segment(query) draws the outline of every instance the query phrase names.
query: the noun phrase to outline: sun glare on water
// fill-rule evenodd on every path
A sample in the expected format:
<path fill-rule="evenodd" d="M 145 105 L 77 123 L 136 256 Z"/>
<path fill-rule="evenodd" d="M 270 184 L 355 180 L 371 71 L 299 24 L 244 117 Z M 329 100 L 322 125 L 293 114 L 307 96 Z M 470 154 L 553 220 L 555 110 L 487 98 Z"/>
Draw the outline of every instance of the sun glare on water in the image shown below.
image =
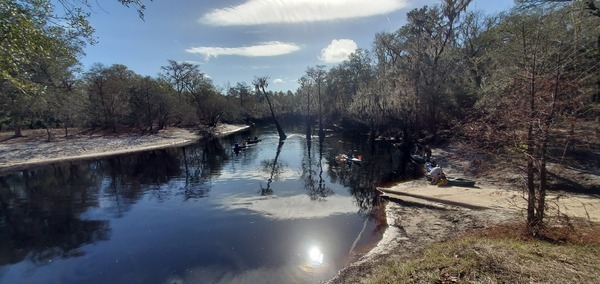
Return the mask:
<path fill-rule="evenodd" d="M 309 258 L 312 264 L 314 264 L 319 265 L 323 263 L 323 254 L 320 249 L 319 247 L 314 246 L 309 249 Z"/>

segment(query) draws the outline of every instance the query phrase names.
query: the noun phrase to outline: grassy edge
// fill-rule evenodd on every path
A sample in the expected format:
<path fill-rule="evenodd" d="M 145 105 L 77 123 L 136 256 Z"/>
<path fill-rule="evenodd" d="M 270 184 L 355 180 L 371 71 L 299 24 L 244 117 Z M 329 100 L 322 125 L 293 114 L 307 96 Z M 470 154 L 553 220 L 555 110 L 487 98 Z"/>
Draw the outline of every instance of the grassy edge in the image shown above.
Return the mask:
<path fill-rule="evenodd" d="M 542 238 L 524 238 L 518 225 L 512 224 L 503 224 L 498 227 L 489 229 L 483 232 L 472 232 L 448 241 L 435 243 L 429 245 L 406 258 L 390 260 L 379 266 L 377 273 L 371 274 L 370 279 L 362 279 L 370 283 L 533 283 L 595 283 L 600 275 L 600 224 L 582 225 L 575 230 L 564 231 L 559 228 L 551 228 L 548 235 Z"/>

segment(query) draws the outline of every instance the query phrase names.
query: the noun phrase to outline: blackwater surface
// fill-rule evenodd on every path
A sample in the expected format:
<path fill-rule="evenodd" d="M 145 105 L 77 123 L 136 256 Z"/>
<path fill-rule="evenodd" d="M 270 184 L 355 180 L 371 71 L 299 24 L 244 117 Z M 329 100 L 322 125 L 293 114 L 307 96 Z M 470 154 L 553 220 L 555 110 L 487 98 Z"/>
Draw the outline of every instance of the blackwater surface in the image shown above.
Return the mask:
<path fill-rule="evenodd" d="M 393 178 L 402 166 L 401 153 L 387 142 L 370 146 L 362 136 L 346 138 L 330 133 L 321 144 L 316 136 L 309 145 L 304 135 L 289 133 L 288 139 L 281 143 L 272 128 L 255 128 L 226 137 L 192 145 L 119 156 L 104 159 L 59 163 L 0 175 L 0 283 L 312 283 L 325 281 L 373 247 L 380 238 L 386 226 L 374 186 Z M 235 152 L 233 144 L 255 136 L 262 141 Z M 363 159 L 360 163 L 349 163 L 335 157 L 349 151 Z"/>

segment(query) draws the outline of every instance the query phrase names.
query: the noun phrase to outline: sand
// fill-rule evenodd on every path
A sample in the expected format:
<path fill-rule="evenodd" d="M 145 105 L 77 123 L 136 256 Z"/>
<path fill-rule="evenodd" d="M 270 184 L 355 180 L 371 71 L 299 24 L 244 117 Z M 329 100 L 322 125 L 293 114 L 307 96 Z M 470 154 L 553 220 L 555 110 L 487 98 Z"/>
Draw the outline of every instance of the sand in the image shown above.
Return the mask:
<path fill-rule="evenodd" d="M 12 170 L 16 170 L 38 165 L 73 160 L 103 157 L 127 153 L 184 145 L 196 142 L 202 138 L 202 132 L 179 128 L 168 128 L 155 134 L 123 134 L 113 135 L 85 134 L 77 133 L 68 138 L 60 137 L 57 133 L 52 141 L 46 143 L 45 136 L 30 132 L 25 132 L 26 137 L 9 139 L 2 139 L 0 143 L 0 173 Z M 221 124 L 215 129 L 210 130 L 213 135 L 225 135 L 248 128 L 244 125 L 237 125 Z M 4 133 L 5 137 L 9 135 Z"/>

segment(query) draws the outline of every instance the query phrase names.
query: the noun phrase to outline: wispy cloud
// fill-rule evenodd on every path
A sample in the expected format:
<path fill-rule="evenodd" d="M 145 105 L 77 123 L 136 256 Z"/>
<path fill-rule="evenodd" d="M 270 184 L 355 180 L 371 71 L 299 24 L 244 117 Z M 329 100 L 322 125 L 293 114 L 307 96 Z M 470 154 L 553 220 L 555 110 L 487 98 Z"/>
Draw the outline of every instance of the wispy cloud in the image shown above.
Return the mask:
<path fill-rule="evenodd" d="M 329 63 L 339 63 L 347 59 L 348 59 L 349 55 L 353 53 L 358 48 L 357 44 L 353 40 L 347 39 L 334 39 L 328 46 L 321 50 L 321 54 L 319 57 L 320 60 Z"/>
<path fill-rule="evenodd" d="M 249 0 L 242 4 L 225 8 L 212 10 L 200 18 L 200 22 L 206 24 L 216 26 L 241 26 L 286 23 L 298 23 L 348 19 L 366 17 L 390 13 L 409 6 L 408 0 L 380 0 L 376 1 L 354 0 Z"/>
<path fill-rule="evenodd" d="M 215 57 L 227 55 L 233 55 L 251 57 L 266 57 L 284 55 L 300 50 L 300 46 L 292 43 L 287 43 L 276 41 L 266 42 L 253 46 L 233 47 L 212 47 L 204 46 L 194 47 L 186 49 L 186 52 L 190 53 L 203 55 L 207 61 L 210 57 Z"/>
<path fill-rule="evenodd" d="M 283 79 L 279 78 L 276 79 L 275 80 L 274 78 L 273 83 L 278 84 L 285 83 L 285 81 Z"/>

